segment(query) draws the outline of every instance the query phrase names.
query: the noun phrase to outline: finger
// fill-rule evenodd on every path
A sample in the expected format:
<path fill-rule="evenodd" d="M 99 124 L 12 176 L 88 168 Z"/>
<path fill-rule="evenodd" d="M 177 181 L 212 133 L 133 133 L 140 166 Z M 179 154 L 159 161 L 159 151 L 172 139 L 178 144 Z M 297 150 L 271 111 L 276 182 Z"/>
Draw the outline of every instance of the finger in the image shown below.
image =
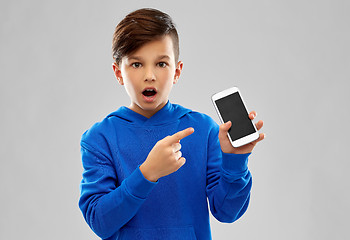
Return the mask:
<path fill-rule="evenodd" d="M 173 145 L 173 149 L 174 153 L 179 151 L 181 148 L 181 144 L 179 143 L 174 143 Z"/>
<path fill-rule="evenodd" d="M 178 160 L 182 157 L 182 152 L 181 151 L 177 151 L 175 154 L 175 159 Z"/>
<path fill-rule="evenodd" d="M 178 142 L 182 139 L 190 135 L 194 132 L 194 130 L 191 126 L 190 128 L 185 129 L 176 133 L 171 136 L 171 141 L 174 143 Z"/>
<path fill-rule="evenodd" d="M 249 113 L 249 117 L 251 120 L 255 119 L 255 118 L 257 115 L 258 114 L 254 111 L 253 111 Z"/>
<path fill-rule="evenodd" d="M 261 119 L 260 122 L 259 120 L 257 124 L 256 122 L 256 127 L 258 131 L 263 127 L 263 122 Z"/>
<path fill-rule="evenodd" d="M 264 133 L 260 133 L 259 136 L 259 138 L 253 142 L 255 144 L 263 140 L 264 138 L 265 140 L 266 135 Z"/>
<path fill-rule="evenodd" d="M 259 142 L 263 140 L 263 138 L 264 140 L 266 136 L 265 133 L 261 133 L 260 135 L 259 133 L 259 139 L 258 137 L 257 142 Z"/>
<path fill-rule="evenodd" d="M 183 157 L 179 158 L 177 162 L 178 166 L 178 168 L 182 167 L 185 163 L 186 161 L 187 160 Z"/>

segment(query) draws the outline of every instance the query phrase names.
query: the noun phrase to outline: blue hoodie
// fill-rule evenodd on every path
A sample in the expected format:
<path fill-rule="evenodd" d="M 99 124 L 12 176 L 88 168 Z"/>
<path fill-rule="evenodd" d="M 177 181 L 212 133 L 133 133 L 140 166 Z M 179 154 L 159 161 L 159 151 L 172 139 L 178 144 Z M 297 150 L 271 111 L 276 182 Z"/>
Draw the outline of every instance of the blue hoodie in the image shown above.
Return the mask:
<path fill-rule="evenodd" d="M 222 222 L 233 222 L 243 215 L 248 206 L 252 181 L 247 165 L 249 154 L 227 154 L 222 152 L 218 138 L 219 126 L 207 115 L 192 111 L 181 106 L 169 102 L 149 119 L 125 107 L 121 107 L 100 122 L 95 124 L 82 135 L 81 144 L 82 163 L 84 168 L 79 206 L 87 223 L 96 234 L 103 239 L 157 239 L 178 240 L 195 239 L 204 240 L 211 239 L 208 205 L 208 199 L 211 212 L 216 219 Z M 181 140 L 181 151 L 187 162 L 177 171 L 167 176 L 161 178 L 156 182 L 151 182 L 144 178 L 139 167 L 146 159 L 153 147 L 160 139 L 192 126 L 196 131 L 191 135 Z"/>

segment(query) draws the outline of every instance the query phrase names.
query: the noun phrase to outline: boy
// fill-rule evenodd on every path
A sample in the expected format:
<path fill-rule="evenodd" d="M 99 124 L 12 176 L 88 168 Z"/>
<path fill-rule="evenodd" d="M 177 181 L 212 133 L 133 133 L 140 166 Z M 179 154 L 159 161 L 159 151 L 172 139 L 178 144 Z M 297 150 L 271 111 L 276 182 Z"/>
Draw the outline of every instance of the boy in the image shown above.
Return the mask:
<path fill-rule="evenodd" d="M 184 64 L 178 60 L 179 52 L 178 34 L 171 19 L 167 14 L 154 9 L 141 9 L 128 14 L 117 26 L 113 38 L 113 70 L 119 84 L 124 86 L 131 100 L 130 107 L 121 107 L 84 133 L 81 142 L 82 163 L 84 168 L 79 205 L 85 219 L 93 231 L 103 239 L 211 239 L 207 198 L 211 212 L 220 222 L 232 222 L 239 218 L 246 211 L 249 201 L 252 179 L 247 166 L 248 156 L 256 144 L 264 138 L 263 134 L 254 142 L 238 148 L 233 148 L 226 134 L 231 125 L 230 122 L 218 126 L 210 117 L 169 102 L 168 97 L 172 87 L 178 81 Z M 260 130 L 264 122 L 259 121 L 256 125 Z M 249 116 L 253 120 L 257 113 L 251 112 Z"/>

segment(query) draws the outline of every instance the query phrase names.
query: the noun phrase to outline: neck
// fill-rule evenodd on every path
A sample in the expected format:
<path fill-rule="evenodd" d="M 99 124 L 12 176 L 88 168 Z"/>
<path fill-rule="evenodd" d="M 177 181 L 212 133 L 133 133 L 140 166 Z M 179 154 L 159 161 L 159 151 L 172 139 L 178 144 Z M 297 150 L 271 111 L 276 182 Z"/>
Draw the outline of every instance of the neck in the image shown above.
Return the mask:
<path fill-rule="evenodd" d="M 147 118 L 150 118 L 160 110 L 167 104 L 167 100 L 166 102 L 159 105 L 155 108 L 152 108 L 148 109 L 142 108 L 138 105 L 134 103 L 131 103 L 129 107 L 129 109 L 130 109 L 139 114 Z"/>

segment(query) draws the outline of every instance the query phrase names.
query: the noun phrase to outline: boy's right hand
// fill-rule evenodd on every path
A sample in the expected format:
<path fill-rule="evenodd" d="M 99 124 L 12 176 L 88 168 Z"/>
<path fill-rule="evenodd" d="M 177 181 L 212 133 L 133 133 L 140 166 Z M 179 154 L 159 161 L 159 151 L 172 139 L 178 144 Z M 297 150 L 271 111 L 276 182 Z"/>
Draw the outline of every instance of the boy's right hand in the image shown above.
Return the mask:
<path fill-rule="evenodd" d="M 165 138 L 157 142 L 150 152 L 147 158 L 144 163 L 140 166 L 140 170 L 146 179 L 150 181 L 155 182 L 160 178 L 164 176 L 168 175 L 176 171 L 185 164 L 186 158 L 182 157 L 180 140 L 190 135 L 194 132 L 194 128 L 188 128 L 178 132 L 173 135 L 165 137 Z"/>

